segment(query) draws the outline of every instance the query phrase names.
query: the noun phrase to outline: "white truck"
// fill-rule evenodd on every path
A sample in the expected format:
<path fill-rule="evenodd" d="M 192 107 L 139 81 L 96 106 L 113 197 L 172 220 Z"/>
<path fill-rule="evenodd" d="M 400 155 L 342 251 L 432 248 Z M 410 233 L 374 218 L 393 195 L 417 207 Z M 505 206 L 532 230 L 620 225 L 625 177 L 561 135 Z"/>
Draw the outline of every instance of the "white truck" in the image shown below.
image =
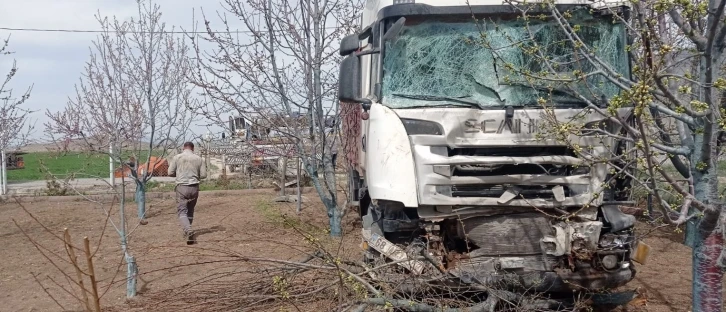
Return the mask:
<path fill-rule="evenodd" d="M 437 261 L 441 268 L 464 283 L 493 282 L 514 276 L 522 288 L 570 294 L 573 290 L 612 289 L 626 284 L 636 276 L 633 261 L 647 256 L 637 244 L 633 229 L 635 218 L 618 209 L 629 199 L 629 178 L 612 175 L 610 163 L 588 163 L 572 148 L 558 140 L 536 136 L 544 126 L 544 109 L 538 102 L 545 92 L 553 98 L 552 112 L 560 121 L 585 114 L 585 130 L 619 126 L 600 115 L 586 111 L 586 105 L 570 93 L 540 89 L 531 85 L 515 83 L 516 75 L 507 68 L 506 61 L 538 71 L 542 65 L 509 41 L 533 35 L 543 46 L 561 39 L 560 26 L 551 18 L 532 18 L 527 29 L 515 8 L 499 0 L 368 0 L 361 15 L 361 31 L 342 39 L 339 54 L 344 57 L 340 67 L 339 98 L 341 105 L 355 105 L 363 117 L 353 141 L 355 159 L 350 167 L 350 203 L 358 207 L 362 219 L 365 255 L 370 259 L 383 256 L 393 260 L 411 257 L 413 245 Z M 554 1 L 560 11 L 567 12 L 570 22 L 579 25 L 582 40 L 596 49 L 597 55 L 626 77 L 631 73 L 625 25 L 613 18 L 613 11 L 628 17 L 629 8 L 616 1 L 570 1 Z M 622 154 L 627 143 L 585 132 L 574 140 L 598 155 Z M 597 104 L 618 94 L 619 90 L 602 77 L 593 76 L 590 85 L 599 85 L 590 95 Z M 405 266 L 416 274 L 425 274 L 427 263 L 413 261 Z M 573 50 L 551 48 L 552 59 L 571 57 Z M 531 15 L 551 14 L 546 4 L 529 7 Z M 493 47 L 476 43 L 483 35 L 501 47 L 494 56 Z M 618 108 L 618 114 L 627 120 L 633 108 Z M 565 219 L 558 217 L 577 211 L 576 217 Z M 562 65 L 563 72 L 574 68 Z"/>

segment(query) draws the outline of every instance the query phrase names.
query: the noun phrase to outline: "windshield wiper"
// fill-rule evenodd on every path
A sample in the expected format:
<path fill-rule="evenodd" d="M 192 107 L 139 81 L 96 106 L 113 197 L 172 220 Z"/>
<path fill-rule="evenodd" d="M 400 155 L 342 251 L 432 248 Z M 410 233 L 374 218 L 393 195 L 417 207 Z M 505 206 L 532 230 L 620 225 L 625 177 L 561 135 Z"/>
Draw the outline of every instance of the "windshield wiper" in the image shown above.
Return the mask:
<path fill-rule="evenodd" d="M 559 106 L 576 107 L 587 107 L 588 104 L 576 96 L 570 93 L 566 90 L 554 87 L 541 86 L 533 85 L 528 85 L 521 83 L 508 83 L 507 85 L 520 87 L 525 88 L 529 88 L 540 91 L 544 92 L 551 93 L 553 102 L 555 107 Z M 533 103 L 525 105 L 527 106 L 541 106 L 539 103 L 535 102 Z M 558 96 L 561 99 L 557 99 Z"/>
<path fill-rule="evenodd" d="M 557 109 L 558 108 L 587 108 L 588 104 L 580 100 L 553 100 L 554 104 L 548 104 L 544 107 L 549 107 Z M 533 102 L 529 102 L 525 104 L 517 105 L 508 105 L 516 108 L 530 108 L 535 109 L 543 107 L 539 102 L 535 101 Z"/>
<path fill-rule="evenodd" d="M 432 101 L 446 101 L 464 104 L 481 109 L 485 109 L 480 104 L 480 103 L 474 100 L 458 97 L 437 96 L 427 95 L 415 95 L 395 93 L 394 92 L 393 96 L 419 100 Z"/>
<path fill-rule="evenodd" d="M 412 106 L 396 107 L 396 109 L 409 109 L 430 108 L 471 108 L 472 106 L 465 104 L 454 103 L 452 104 L 431 105 L 416 105 Z"/>
<path fill-rule="evenodd" d="M 587 103 L 581 100 L 577 99 L 572 99 L 574 100 L 552 100 L 556 103 L 554 103 L 555 108 L 560 107 L 567 107 L 584 108 L 589 107 Z"/>

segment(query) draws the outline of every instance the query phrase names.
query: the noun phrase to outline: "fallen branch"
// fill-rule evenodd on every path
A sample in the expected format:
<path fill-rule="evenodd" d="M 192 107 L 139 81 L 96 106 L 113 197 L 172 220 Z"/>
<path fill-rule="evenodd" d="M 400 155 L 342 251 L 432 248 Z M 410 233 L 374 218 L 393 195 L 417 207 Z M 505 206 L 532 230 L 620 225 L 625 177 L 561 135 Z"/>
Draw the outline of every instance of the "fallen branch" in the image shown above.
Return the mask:
<path fill-rule="evenodd" d="M 365 311 L 366 305 L 391 306 L 395 308 L 399 308 L 411 312 L 465 312 L 463 311 L 472 312 L 493 312 L 499 300 L 496 296 L 489 296 L 485 301 L 470 307 L 462 308 L 449 308 L 437 307 L 426 304 L 408 300 L 377 298 L 366 299 L 361 306 L 357 307 L 354 311 Z"/>

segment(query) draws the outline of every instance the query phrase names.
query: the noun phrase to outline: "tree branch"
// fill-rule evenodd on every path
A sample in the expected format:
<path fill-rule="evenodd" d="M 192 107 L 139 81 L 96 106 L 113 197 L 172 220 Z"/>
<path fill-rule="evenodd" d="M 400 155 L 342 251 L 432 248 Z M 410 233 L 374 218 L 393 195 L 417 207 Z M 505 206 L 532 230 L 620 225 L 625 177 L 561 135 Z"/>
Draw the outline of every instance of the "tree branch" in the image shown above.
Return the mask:
<path fill-rule="evenodd" d="M 669 14 L 672 20 L 681 30 L 697 47 L 699 51 L 705 50 L 707 45 L 707 39 L 695 31 L 695 29 L 686 21 L 684 19 L 680 13 L 674 8 L 669 11 Z"/>

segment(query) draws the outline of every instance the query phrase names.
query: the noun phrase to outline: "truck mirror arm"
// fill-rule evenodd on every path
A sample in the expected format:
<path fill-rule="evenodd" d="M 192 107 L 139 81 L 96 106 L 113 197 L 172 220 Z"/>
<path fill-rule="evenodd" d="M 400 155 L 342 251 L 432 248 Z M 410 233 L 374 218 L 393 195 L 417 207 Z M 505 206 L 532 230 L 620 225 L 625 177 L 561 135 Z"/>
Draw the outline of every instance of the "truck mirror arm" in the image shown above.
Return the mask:
<path fill-rule="evenodd" d="M 370 99 L 366 98 L 360 98 L 359 101 L 364 111 L 364 112 L 368 112 L 370 109 L 372 105 L 372 101 Z"/>

